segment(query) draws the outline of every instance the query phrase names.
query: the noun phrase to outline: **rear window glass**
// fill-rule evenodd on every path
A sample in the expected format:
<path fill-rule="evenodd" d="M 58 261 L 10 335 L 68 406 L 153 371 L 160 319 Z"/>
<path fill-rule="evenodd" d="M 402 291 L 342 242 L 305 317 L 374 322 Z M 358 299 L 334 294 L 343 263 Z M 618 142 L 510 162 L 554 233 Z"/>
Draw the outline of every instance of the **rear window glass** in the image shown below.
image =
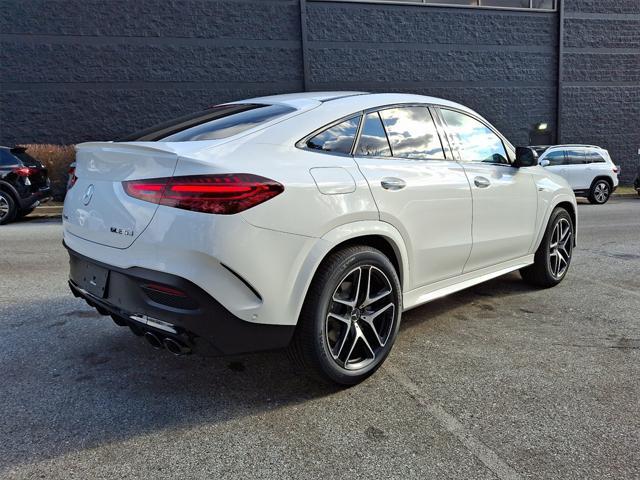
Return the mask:
<path fill-rule="evenodd" d="M 18 159 L 11 154 L 9 150 L 2 148 L 4 149 L 0 149 L 0 165 L 5 166 L 16 165 L 20 163 Z"/>
<path fill-rule="evenodd" d="M 216 106 L 210 109 L 178 118 L 135 133 L 118 141 L 161 141 L 176 142 L 223 139 L 240 133 L 295 111 L 292 107 L 281 105 L 242 104 Z"/>
<path fill-rule="evenodd" d="M 314 150 L 318 150 L 335 153 L 350 154 L 357 132 L 360 121 L 360 116 L 345 121 L 327 129 L 319 134 L 311 138 L 307 143 L 307 147 Z"/>

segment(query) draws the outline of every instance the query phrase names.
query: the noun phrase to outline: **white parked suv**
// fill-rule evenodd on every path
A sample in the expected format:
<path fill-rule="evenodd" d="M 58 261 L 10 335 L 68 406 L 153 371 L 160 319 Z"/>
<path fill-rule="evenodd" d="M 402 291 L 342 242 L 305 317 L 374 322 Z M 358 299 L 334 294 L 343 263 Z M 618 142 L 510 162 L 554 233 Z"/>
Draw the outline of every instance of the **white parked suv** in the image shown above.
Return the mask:
<path fill-rule="evenodd" d="M 153 346 L 176 353 L 228 354 L 289 346 L 292 357 L 315 373 L 340 384 L 355 384 L 373 373 L 388 356 L 399 329 L 402 311 L 518 269 L 528 282 L 548 288 L 564 279 L 571 261 L 577 226 L 576 198 L 564 179 L 537 165 L 537 154 L 529 147 L 514 148 L 496 129 L 471 109 L 449 101 L 417 95 L 335 92 L 280 95 L 226 104 L 145 131 L 119 142 L 85 143 L 77 147 L 76 178 L 67 195 L 63 215 L 65 245 L 70 255 L 70 289 L 99 311 L 146 338 Z"/>
<path fill-rule="evenodd" d="M 591 203 L 598 204 L 606 203 L 619 184 L 618 176 L 620 172 L 619 167 L 613 163 L 607 150 L 596 146 L 588 145 L 557 145 L 550 147 L 534 147 L 540 155 L 539 162 L 542 166 L 566 179 L 576 195 L 587 197 Z"/>

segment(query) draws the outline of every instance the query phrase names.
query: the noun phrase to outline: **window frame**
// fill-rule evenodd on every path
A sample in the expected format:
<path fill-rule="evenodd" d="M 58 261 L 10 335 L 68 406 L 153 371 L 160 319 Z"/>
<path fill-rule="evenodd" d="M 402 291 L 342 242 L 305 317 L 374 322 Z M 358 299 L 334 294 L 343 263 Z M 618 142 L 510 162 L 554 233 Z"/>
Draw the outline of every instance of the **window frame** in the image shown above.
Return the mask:
<path fill-rule="evenodd" d="M 452 106 L 433 103 L 415 102 L 397 103 L 381 105 L 353 112 L 314 130 L 295 143 L 295 147 L 301 150 L 317 153 L 323 155 L 330 155 L 355 158 L 374 158 L 383 160 L 396 161 L 400 160 L 413 162 L 454 161 L 461 163 L 469 163 L 460 161 L 459 154 L 451 141 L 446 123 L 442 117 L 440 110 L 445 108 L 471 117 L 483 124 L 499 137 L 507 153 L 509 163 L 483 163 L 487 165 L 497 165 L 511 168 L 515 159 L 515 147 L 498 130 L 477 114 Z M 386 157 L 364 157 L 354 155 L 359 142 L 364 122 L 364 118 L 367 114 L 393 108 L 412 107 L 427 107 L 436 128 L 446 158 L 442 159 L 410 159 L 392 156 Z M 360 122 L 350 154 L 323 151 L 307 148 L 306 142 L 321 132 L 357 116 L 361 116 Z M 387 135 L 387 140 L 391 146 Z"/>
<path fill-rule="evenodd" d="M 515 160 L 515 148 L 498 130 L 481 117 L 465 110 L 454 107 L 446 106 L 438 106 L 437 111 L 445 130 L 449 144 L 454 156 L 455 160 L 462 164 L 468 163 L 507 167 L 512 168 Z M 508 163 L 497 163 L 470 161 L 463 161 L 459 149 L 452 147 L 456 144 L 453 140 L 453 135 L 443 116 L 441 111 L 442 109 L 453 111 L 467 116 L 477 121 L 494 133 L 502 143 L 506 153 Z"/>

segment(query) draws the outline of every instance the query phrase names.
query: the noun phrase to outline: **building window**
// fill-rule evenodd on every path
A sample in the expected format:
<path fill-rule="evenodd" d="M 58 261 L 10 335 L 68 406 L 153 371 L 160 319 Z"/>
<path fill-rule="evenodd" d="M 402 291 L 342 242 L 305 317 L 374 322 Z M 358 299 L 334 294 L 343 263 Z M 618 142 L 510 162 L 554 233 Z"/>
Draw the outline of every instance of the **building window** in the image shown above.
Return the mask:
<path fill-rule="evenodd" d="M 558 0 L 338 0 L 336 1 L 363 3 L 380 3 L 421 4 L 435 6 L 453 6 L 485 8 L 522 9 L 541 10 L 546 10 L 548 11 L 555 10 Z M 329 1 L 327 0 L 311 0 L 314 1 Z"/>

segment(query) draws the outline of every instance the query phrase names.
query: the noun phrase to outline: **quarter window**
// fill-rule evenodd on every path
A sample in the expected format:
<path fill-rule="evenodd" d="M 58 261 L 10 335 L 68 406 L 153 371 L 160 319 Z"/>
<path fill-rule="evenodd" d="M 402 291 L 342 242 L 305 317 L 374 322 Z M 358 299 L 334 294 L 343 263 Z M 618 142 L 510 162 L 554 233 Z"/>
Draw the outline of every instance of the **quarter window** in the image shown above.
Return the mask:
<path fill-rule="evenodd" d="M 365 115 L 364 122 L 357 149 L 356 154 L 360 156 L 391 156 L 391 151 L 383 125 L 378 112 L 374 112 Z"/>
<path fill-rule="evenodd" d="M 394 157 L 413 159 L 445 159 L 444 153 L 441 142 L 431 115 L 427 107 L 404 107 L 381 110 L 380 113 Z"/>
<path fill-rule="evenodd" d="M 471 162 L 479 162 L 501 164 L 509 164 L 506 151 L 502 140 L 490 129 L 479 121 L 465 114 L 450 110 L 442 109 L 441 111 L 449 131 L 453 136 L 453 142 L 459 152 L 462 161 Z"/>
<path fill-rule="evenodd" d="M 307 147 L 310 149 L 343 154 L 350 154 L 355 138 L 360 121 L 360 116 L 348 120 L 329 128 L 310 139 L 307 143 Z"/>
<path fill-rule="evenodd" d="M 587 151 L 586 153 L 587 163 L 606 163 L 606 161 L 598 152 L 592 151 Z"/>

